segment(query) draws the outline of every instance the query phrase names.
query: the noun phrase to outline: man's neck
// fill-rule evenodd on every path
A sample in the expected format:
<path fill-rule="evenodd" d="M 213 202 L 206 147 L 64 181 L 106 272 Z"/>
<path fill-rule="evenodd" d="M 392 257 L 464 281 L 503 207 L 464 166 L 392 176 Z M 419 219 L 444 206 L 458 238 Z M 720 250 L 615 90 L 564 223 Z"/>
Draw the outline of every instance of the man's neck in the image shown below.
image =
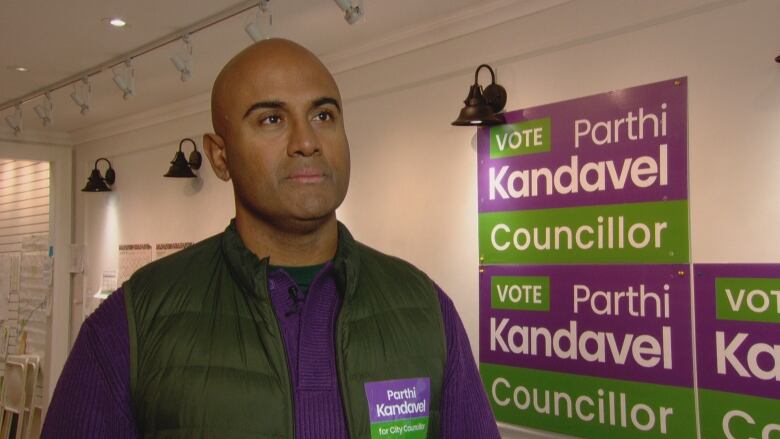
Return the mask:
<path fill-rule="evenodd" d="M 271 265 L 294 267 L 321 264 L 333 259 L 337 250 L 338 236 L 337 220 L 334 214 L 314 227 L 297 230 L 280 228 L 249 215 L 236 214 L 236 227 L 244 244 L 251 251 L 260 258 L 269 257 Z"/>

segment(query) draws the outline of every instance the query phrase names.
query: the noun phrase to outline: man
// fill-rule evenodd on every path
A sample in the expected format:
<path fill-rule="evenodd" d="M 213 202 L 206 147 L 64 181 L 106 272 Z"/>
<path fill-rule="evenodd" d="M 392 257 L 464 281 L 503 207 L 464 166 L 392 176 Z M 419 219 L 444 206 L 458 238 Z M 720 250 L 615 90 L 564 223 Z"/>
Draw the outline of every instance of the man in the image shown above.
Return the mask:
<path fill-rule="evenodd" d="M 204 147 L 216 176 L 234 186 L 236 218 L 224 232 L 141 269 L 86 320 L 55 391 L 44 429 L 43 438 L 213 437 L 218 438 L 344 438 L 409 437 L 494 438 L 499 436 L 469 348 L 467 337 L 451 301 L 424 274 L 408 264 L 357 243 L 336 219 L 335 211 L 345 197 L 349 179 L 349 150 L 343 124 L 341 98 L 334 79 L 315 56 L 295 43 L 279 39 L 260 42 L 242 51 L 221 70 L 212 92 L 212 117 L 215 133 L 204 135 Z"/>

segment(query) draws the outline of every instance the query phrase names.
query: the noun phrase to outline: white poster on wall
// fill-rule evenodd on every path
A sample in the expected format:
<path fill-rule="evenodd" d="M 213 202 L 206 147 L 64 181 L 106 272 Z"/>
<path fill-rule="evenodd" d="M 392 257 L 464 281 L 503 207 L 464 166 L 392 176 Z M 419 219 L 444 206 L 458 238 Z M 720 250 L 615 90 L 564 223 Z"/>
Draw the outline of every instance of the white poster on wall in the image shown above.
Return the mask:
<path fill-rule="evenodd" d="M 143 244 L 124 244 L 119 246 L 118 283 L 120 285 L 130 278 L 135 271 L 152 261 L 152 246 L 147 243 Z"/>
<path fill-rule="evenodd" d="M 112 270 L 110 271 L 103 271 L 101 281 L 101 286 L 97 293 L 93 296 L 98 299 L 103 299 L 107 298 L 110 294 L 116 290 L 118 286 L 117 281 L 117 272 Z"/>
<path fill-rule="evenodd" d="M 156 260 L 177 252 L 192 245 L 192 242 L 178 242 L 176 243 L 157 243 L 155 247 L 155 255 L 154 259 Z"/>

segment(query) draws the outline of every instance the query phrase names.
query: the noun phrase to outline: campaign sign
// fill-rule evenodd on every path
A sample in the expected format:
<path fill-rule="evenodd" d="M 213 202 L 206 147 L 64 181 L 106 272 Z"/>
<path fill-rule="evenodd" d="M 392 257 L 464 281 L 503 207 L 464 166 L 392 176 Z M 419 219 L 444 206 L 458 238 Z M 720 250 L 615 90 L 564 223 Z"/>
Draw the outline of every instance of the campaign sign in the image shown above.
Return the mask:
<path fill-rule="evenodd" d="M 695 397 L 693 389 L 693 373 L 690 295 L 690 279 L 687 265 L 559 266 L 486 266 L 480 276 L 480 367 L 484 385 L 498 421 L 589 438 L 695 437 Z"/>
<path fill-rule="evenodd" d="M 697 437 L 692 344 L 687 159 L 687 78 L 680 78 L 506 113 L 504 125 L 478 129 L 478 175 L 480 278 L 480 369 L 486 390 L 498 421 L 589 438 Z"/>
<path fill-rule="evenodd" d="M 689 262 L 687 162 L 687 79 L 672 80 L 506 113 L 506 125 L 479 128 L 478 137 L 479 237 L 481 262 L 485 264 L 534 264 L 645 263 L 664 264 Z"/>
<path fill-rule="evenodd" d="M 423 439 L 427 437 L 430 406 L 430 381 L 428 377 L 421 378 L 405 379 L 364 383 L 369 409 L 372 439 L 383 438 Z"/>
<path fill-rule="evenodd" d="M 752 438 L 773 439 L 780 438 L 780 264 L 694 264 L 695 286 L 697 367 L 702 438 Z"/>

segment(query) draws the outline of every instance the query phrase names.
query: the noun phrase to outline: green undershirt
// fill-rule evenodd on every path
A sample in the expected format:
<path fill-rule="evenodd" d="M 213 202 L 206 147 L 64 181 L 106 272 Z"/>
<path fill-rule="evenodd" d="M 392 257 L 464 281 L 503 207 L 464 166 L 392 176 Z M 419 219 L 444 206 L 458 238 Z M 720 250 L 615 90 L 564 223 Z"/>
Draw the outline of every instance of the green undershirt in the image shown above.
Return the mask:
<path fill-rule="evenodd" d="M 308 293 L 309 287 L 316 276 L 326 264 L 326 263 L 316 265 L 293 267 L 289 267 L 269 265 L 269 273 L 280 269 L 285 271 L 296 283 L 301 293 L 305 295 Z"/>

